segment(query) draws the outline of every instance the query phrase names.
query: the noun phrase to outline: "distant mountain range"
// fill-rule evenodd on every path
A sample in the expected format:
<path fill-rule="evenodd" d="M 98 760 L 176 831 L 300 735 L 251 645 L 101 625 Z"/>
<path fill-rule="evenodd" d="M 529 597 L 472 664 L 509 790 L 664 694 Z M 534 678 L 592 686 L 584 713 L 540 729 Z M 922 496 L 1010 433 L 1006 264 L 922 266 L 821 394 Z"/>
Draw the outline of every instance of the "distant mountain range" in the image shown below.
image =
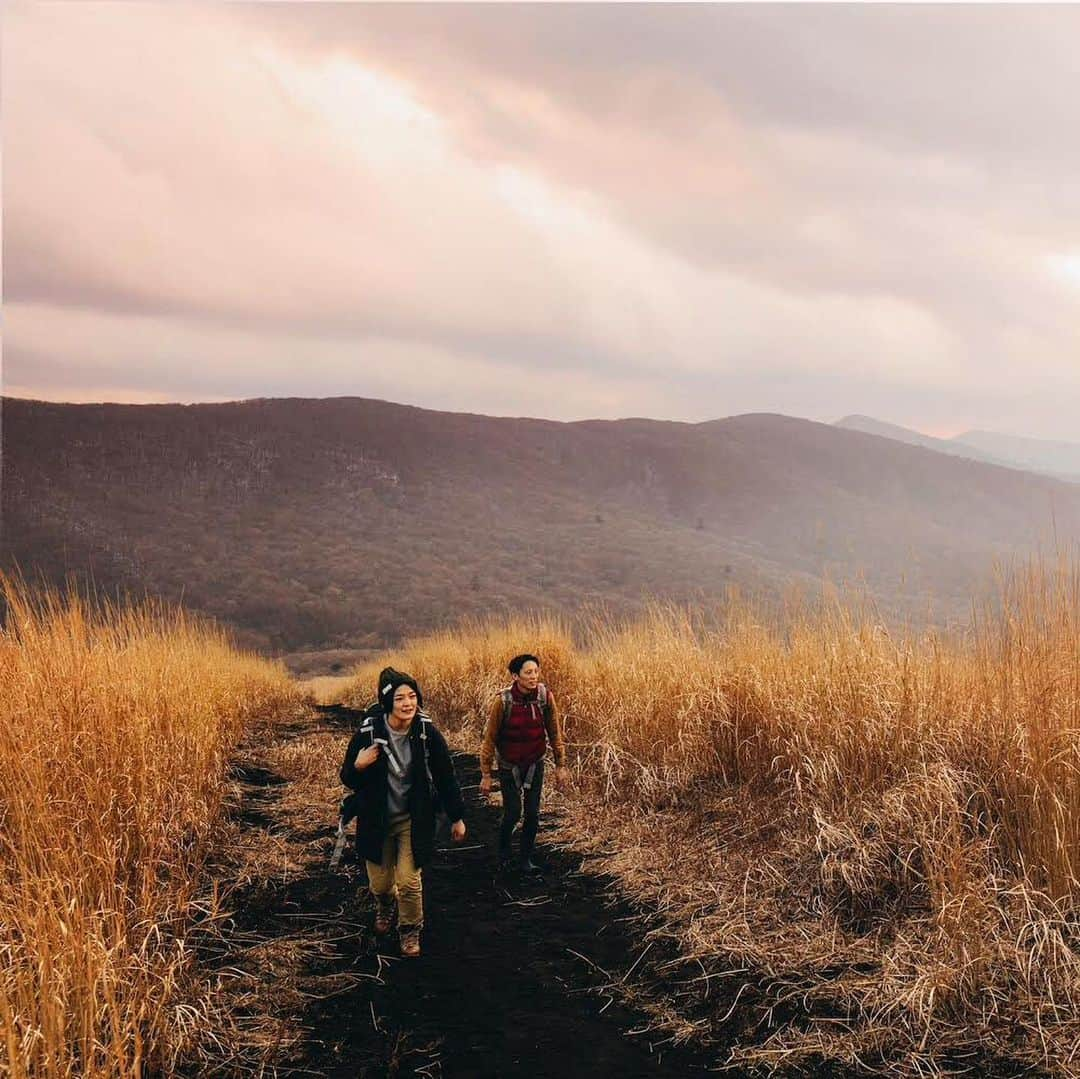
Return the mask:
<path fill-rule="evenodd" d="M 948 439 L 935 438 L 907 428 L 860 415 L 850 415 L 836 422 L 836 426 L 925 447 L 936 451 L 1003 466 L 1037 472 L 1074 482 L 1080 482 L 1080 443 L 1041 440 L 978 430 L 968 431 Z"/>
<path fill-rule="evenodd" d="M 91 576 L 99 589 L 158 594 L 233 624 L 247 643 L 269 650 L 379 646 L 471 616 L 488 617 L 538 608 L 569 614 L 589 607 L 630 614 L 655 597 L 714 605 L 734 586 L 764 598 L 781 595 L 792 583 L 817 588 L 821 580 L 863 581 L 888 617 L 920 616 L 931 602 L 938 615 L 963 615 L 994 561 L 1058 540 L 1080 540 L 1080 486 L 835 426 L 764 413 L 690 425 L 639 419 L 570 423 L 443 413 L 361 398 L 266 400 L 204 405 L 74 405 L 4 400 L 1 565 L 54 581 Z"/>
<path fill-rule="evenodd" d="M 1012 462 L 1015 466 L 1066 478 L 1074 482 L 1080 482 L 1080 443 L 1042 440 L 978 430 L 972 430 L 957 436 L 955 440 L 974 449 Z"/>

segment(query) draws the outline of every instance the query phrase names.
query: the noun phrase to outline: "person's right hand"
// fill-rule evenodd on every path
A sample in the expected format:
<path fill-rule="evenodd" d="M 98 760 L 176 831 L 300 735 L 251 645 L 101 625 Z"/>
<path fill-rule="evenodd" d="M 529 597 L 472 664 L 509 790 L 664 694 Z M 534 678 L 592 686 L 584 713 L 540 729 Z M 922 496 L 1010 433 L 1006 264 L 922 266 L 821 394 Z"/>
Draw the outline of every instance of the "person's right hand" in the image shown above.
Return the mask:
<path fill-rule="evenodd" d="M 482 795 L 490 795 L 492 788 L 492 779 L 490 775 L 484 775 L 481 779 L 479 788 Z"/>
<path fill-rule="evenodd" d="M 378 744 L 374 744 L 358 753 L 353 764 L 356 770 L 363 770 L 372 764 L 378 759 L 380 748 Z"/>

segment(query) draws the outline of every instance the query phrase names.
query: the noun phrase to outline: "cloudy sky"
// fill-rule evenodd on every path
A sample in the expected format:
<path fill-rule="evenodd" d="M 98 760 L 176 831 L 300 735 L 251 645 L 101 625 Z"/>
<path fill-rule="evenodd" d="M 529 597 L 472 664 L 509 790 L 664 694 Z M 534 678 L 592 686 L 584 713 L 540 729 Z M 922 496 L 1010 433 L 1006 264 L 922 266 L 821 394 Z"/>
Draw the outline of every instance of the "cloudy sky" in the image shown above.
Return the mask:
<path fill-rule="evenodd" d="M 3 29 L 4 392 L 59 400 L 186 401 L 268 396 L 371 396 L 451 410 L 571 418 L 641 415 L 692 421 L 751 411 L 775 411 L 829 421 L 854 411 L 948 435 L 972 426 L 1080 440 L 1080 320 L 1080 7 L 728 5 L 718 6 L 371 6 L 344 4 L 130 4 L 85 2 L 8 4 Z"/>

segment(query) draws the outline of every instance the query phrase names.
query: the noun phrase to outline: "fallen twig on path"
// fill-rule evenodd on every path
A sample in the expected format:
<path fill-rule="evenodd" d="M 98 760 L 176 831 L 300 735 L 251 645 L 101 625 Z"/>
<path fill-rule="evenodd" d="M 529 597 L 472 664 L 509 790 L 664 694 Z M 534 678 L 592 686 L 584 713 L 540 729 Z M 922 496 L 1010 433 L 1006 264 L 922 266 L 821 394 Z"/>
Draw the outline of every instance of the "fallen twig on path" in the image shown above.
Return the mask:
<path fill-rule="evenodd" d="M 570 948 L 566 948 L 566 951 L 584 961 L 610 979 L 611 977 L 610 973 L 588 957 Z"/>
<path fill-rule="evenodd" d="M 650 941 L 634 963 L 621 978 L 620 981 L 624 983 L 629 976 L 634 971 L 651 948 L 654 942 Z"/>

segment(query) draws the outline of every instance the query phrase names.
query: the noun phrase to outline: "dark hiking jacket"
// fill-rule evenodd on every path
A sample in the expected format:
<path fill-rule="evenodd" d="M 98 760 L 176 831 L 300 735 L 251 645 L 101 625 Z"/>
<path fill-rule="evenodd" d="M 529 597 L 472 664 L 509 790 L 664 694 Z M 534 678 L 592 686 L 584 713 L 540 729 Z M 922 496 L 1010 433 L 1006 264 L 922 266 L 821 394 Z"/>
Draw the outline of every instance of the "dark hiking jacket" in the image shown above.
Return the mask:
<path fill-rule="evenodd" d="M 411 783 L 408 799 L 411 822 L 411 838 L 414 863 L 418 869 L 431 860 L 434 849 L 436 792 L 441 808 L 452 822 L 463 818 L 463 801 L 446 741 L 425 713 L 418 711 L 408 732 L 412 748 Z M 376 738 L 389 740 L 385 717 L 380 708 L 376 707 L 365 712 L 361 725 L 349 741 L 340 775 L 341 781 L 356 794 L 357 826 L 357 849 L 360 856 L 371 862 L 381 863 L 388 822 L 388 764 L 385 750 L 381 749 L 377 760 L 366 769 L 358 770 L 353 765 L 359 752 L 373 744 Z M 427 758 L 435 791 L 428 782 L 424 761 L 425 754 L 422 736 L 426 732 Z"/>

